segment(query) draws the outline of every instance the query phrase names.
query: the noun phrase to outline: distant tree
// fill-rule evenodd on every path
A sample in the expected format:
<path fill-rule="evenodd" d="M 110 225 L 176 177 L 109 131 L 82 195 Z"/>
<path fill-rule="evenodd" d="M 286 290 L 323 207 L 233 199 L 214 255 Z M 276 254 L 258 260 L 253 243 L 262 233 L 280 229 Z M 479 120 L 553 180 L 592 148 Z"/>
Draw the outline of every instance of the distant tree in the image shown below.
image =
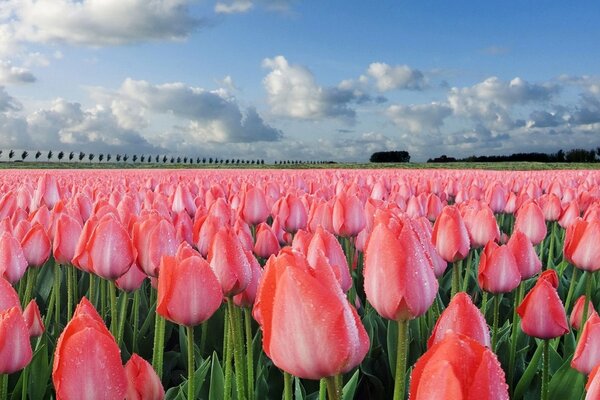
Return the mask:
<path fill-rule="evenodd" d="M 75 155 L 73 151 L 70 152 L 68 157 L 69 161 L 72 161 Z"/>
<path fill-rule="evenodd" d="M 155 158 L 155 162 L 158 163 L 159 163 L 159 161 L 160 155 L 156 155 Z"/>
<path fill-rule="evenodd" d="M 178 164 L 181 163 L 181 158 L 179 155 L 176 160 Z"/>
<path fill-rule="evenodd" d="M 202 163 L 205 164 L 206 164 L 206 158 L 204 158 L 206 157 L 202 158 Z"/>
<path fill-rule="evenodd" d="M 64 152 L 62 151 L 60 151 L 57 156 L 58 160 L 61 161 L 64 157 Z"/>
<path fill-rule="evenodd" d="M 134 154 L 132 157 L 132 162 L 134 163 L 136 162 L 138 157 L 137 154 Z"/>
<path fill-rule="evenodd" d="M 90 164 L 95 157 L 95 154 L 91 153 L 88 154 L 88 159 L 90 162 Z"/>
<path fill-rule="evenodd" d="M 108 162 L 111 160 L 112 156 L 109 152 L 106 156 L 107 163 Z"/>
<path fill-rule="evenodd" d="M 260 161 L 261 165 L 264 165 L 265 162 L 264 159 L 261 159 Z"/>
<path fill-rule="evenodd" d="M 169 158 L 165 155 L 164 154 L 162 161 L 163 159 L 163 163 L 166 163 L 168 159 Z"/>
<path fill-rule="evenodd" d="M 24 150 L 21 154 L 22 161 L 23 159 L 24 161 L 26 157 L 27 159 L 28 153 L 29 155 L 28 151 Z"/>
<path fill-rule="evenodd" d="M 399 163 L 410 162 L 410 154 L 406 151 L 386 151 L 382 152 L 376 152 L 372 154 L 370 158 L 370 162 L 377 162 L 384 163 L 382 162 Z"/>
<path fill-rule="evenodd" d="M 175 157 L 173 156 L 171 156 L 170 161 L 171 164 L 175 163 Z"/>
<path fill-rule="evenodd" d="M 128 158 L 129 160 L 129 155 L 125 154 L 124 154 L 122 158 L 123 160 L 123 162 L 127 162 Z"/>
<path fill-rule="evenodd" d="M 38 160 L 42 153 L 40 153 L 42 152 L 38 150 L 35 155 L 35 159 Z"/>
<path fill-rule="evenodd" d="M 565 158 L 567 162 L 594 162 L 596 153 L 595 150 L 576 149 L 572 149 L 565 154 Z"/>
<path fill-rule="evenodd" d="M 117 154 L 116 157 L 116 161 L 119 162 L 120 162 L 122 157 L 121 154 Z"/>
<path fill-rule="evenodd" d="M 200 157 L 197 157 L 196 160 L 196 164 L 200 164 L 201 160 Z"/>
<path fill-rule="evenodd" d="M 53 156 L 53 152 L 50 150 L 49 152 L 48 150 L 47 159 L 50 160 L 51 160 Z"/>
<path fill-rule="evenodd" d="M 213 160 L 211 156 L 209 159 L 209 164 L 212 164 L 213 162 Z"/>
<path fill-rule="evenodd" d="M 9 152 L 9 160 L 13 158 L 15 154 L 14 150 L 11 149 Z"/>
<path fill-rule="evenodd" d="M 140 160 L 141 163 L 144 163 L 145 161 L 145 156 L 143 155 L 141 155 Z"/>
<path fill-rule="evenodd" d="M 188 157 L 186 156 L 183 158 L 183 162 L 186 163 L 187 163 L 188 159 Z"/>
<path fill-rule="evenodd" d="M 99 162 L 102 162 L 104 158 L 104 153 L 103 155 L 102 153 L 98 155 L 98 158 Z"/>
<path fill-rule="evenodd" d="M 80 152 L 78 156 L 79 161 L 82 161 L 85 156 L 85 153 L 84 152 Z"/>

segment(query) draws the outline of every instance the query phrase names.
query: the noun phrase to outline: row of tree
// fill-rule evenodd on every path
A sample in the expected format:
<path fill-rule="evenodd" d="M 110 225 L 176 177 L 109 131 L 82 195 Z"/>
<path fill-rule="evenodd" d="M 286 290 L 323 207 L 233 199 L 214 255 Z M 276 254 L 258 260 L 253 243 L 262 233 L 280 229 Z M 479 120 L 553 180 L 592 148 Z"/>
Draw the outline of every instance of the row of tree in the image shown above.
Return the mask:
<path fill-rule="evenodd" d="M 565 163 L 591 163 L 600 161 L 600 146 L 599 148 L 588 150 L 579 148 L 566 151 L 560 150 L 555 153 L 541 153 L 537 152 L 523 153 L 514 153 L 510 155 L 484 156 L 471 156 L 461 159 L 450 157 L 443 155 L 439 157 L 428 159 L 427 163 L 452 162 L 524 162 Z"/>

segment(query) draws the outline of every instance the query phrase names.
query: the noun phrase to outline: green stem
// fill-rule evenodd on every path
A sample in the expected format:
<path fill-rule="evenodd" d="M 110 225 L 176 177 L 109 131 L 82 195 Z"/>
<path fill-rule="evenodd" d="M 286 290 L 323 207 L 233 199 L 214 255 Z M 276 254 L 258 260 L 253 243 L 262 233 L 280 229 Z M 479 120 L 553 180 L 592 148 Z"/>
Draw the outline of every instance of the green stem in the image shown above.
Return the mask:
<path fill-rule="evenodd" d="M 488 294 L 486 291 L 483 291 L 482 295 L 481 312 L 485 319 L 487 320 L 486 315 L 487 308 Z"/>
<path fill-rule="evenodd" d="M 99 280 L 100 292 L 100 314 L 103 320 L 106 321 L 106 300 L 107 296 L 106 289 L 105 280 L 101 279 Z"/>
<path fill-rule="evenodd" d="M 55 294 L 55 332 L 57 336 L 60 329 L 60 318 L 61 306 L 60 302 L 61 296 L 60 289 L 62 276 L 62 272 L 60 264 L 56 263 L 55 266 L 55 270 L 53 286 L 53 291 Z"/>
<path fill-rule="evenodd" d="M 195 399 L 195 393 L 194 380 L 195 376 L 194 347 L 194 326 L 186 326 L 187 330 L 188 360 L 188 400 Z"/>
<path fill-rule="evenodd" d="M 498 323 L 499 317 L 500 295 L 495 293 L 494 298 L 494 306 L 493 325 L 492 340 L 491 344 L 491 348 L 495 353 L 497 340 Z"/>
<path fill-rule="evenodd" d="M 0 377 L 0 400 L 7 400 L 8 398 L 8 374 L 1 374 Z"/>
<path fill-rule="evenodd" d="M 325 378 L 327 386 L 328 398 L 328 400 L 340 400 L 341 398 L 341 394 L 339 390 L 339 387 L 336 382 L 336 378 L 334 377 L 328 377 L 326 378 Z"/>
<path fill-rule="evenodd" d="M 72 276 L 70 273 L 69 269 L 74 267 L 65 267 L 65 272 L 67 280 L 67 322 L 71 320 L 73 312 L 73 301 L 72 303 L 73 295 L 73 287 Z"/>
<path fill-rule="evenodd" d="M 128 302 L 129 298 L 129 294 L 124 291 L 119 295 L 119 301 L 120 307 L 118 317 L 117 343 L 120 348 L 123 339 L 124 329 L 126 317 L 127 307 Z"/>
<path fill-rule="evenodd" d="M 462 260 L 459 260 L 453 263 L 452 276 L 451 297 L 452 299 L 454 296 L 458 291 L 460 286 L 460 278 L 462 267 Z"/>
<path fill-rule="evenodd" d="M 93 274 L 88 274 L 89 276 L 89 287 L 88 294 L 89 300 L 95 308 L 96 307 L 95 296 L 95 290 L 96 282 L 95 275 Z"/>
<path fill-rule="evenodd" d="M 203 356 L 205 351 L 206 338 L 208 333 L 208 321 L 207 321 L 201 324 L 201 329 L 200 348 L 199 346 L 200 351 L 200 355 Z"/>
<path fill-rule="evenodd" d="M 54 304 L 56 300 L 56 294 L 54 290 L 55 289 L 52 289 L 47 307 L 47 313 L 44 318 L 44 326 L 48 329 L 50 321 L 51 321 L 53 316 L 54 310 Z"/>
<path fill-rule="evenodd" d="M 566 300 L 565 303 L 565 310 L 568 315 L 570 307 L 571 304 L 574 291 L 576 284 L 577 277 L 578 273 L 578 269 L 573 266 L 572 265 L 573 270 L 569 287 Z"/>
<path fill-rule="evenodd" d="M 472 264 L 473 252 L 476 250 L 471 250 L 468 255 L 467 258 L 466 272 L 463 280 L 462 285 L 461 291 L 465 292 L 467 291 L 471 273 Z"/>
<path fill-rule="evenodd" d="M 153 354 L 152 365 L 160 379 L 162 380 L 163 364 L 164 341 L 165 329 L 165 319 L 157 313 L 155 313 L 155 328 L 154 341 Z"/>
<path fill-rule="evenodd" d="M 133 335 L 132 348 L 134 353 L 138 352 L 137 351 L 137 341 L 139 321 L 139 313 L 140 293 L 139 295 L 140 288 L 134 292 L 133 311 Z"/>
<path fill-rule="evenodd" d="M 292 400 L 292 375 L 284 371 L 283 373 L 284 377 L 284 395 L 283 393 L 284 400 Z"/>
<path fill-rule="evenodd" d="M 591 301 L 591 295 L 593 283 L 593 273 L 586 270 L 585 275 L 585 299 L 580 328 L 577 335 L 577 343 L 579 343 L 580 338 L 588 319 L 587 316 L 589 308 L 589 304 Z"/>
<path fill-rule="evenodd" d="M 236 384 L 237 399 L 241 400 L 245 399 L 246 390 L 245 386 L 244 365 L 242 355 L 241 340 L 241 330 L 239 330 L 239 316 L 236 310 L 232 297 L 229 297 L 227 303 L 229 311 L 230 324 L 233 340 L 234 363 Z"/>
<path fill-rule="evenodd" d="M 225 368 L 224 387 L 224 399 L 228 400 L 232 398 L 232 370 L 233 348 L 233 341 L 231 329 L 231 325 L 229 321 L 229 310 L 227 306 L 225 309 L 224 332 L 225 337 L 224 342 L 223 355 L 225 363 L 224 368 Z"/>
<path fill-rule="evenodd" d="M 23 371 L 22 383 L 21 400 L 26 400 L 27 398 L 28 387 L 29 377 L 29 364 Z"/>
<path fill-rule="evenodd" d="M 541 400 L 547 400 L 548 398 L 549 368 L 549 340 L 543 340 L 543 344 L 542 367 L 542 383 L 541 396 Z"/>
<path fill-rule="evenodd" d="M 327 381 L 325 378 L 321 378 L 323 379 L 320 379 L 319 393 L 319 400 L 326 400 L 327 394 Z"/>
<path fill-rule="evenodd" d="M 73 305 L 75 306 L 79 303 L 78 288 L 78 269 L 75 267 L 71 267 L 70 269 L 72 276 L 73 292 L 72 290 L 73 300 Z"/>
<path fill-rule="evenodd" d="M 245 336 L 246 334 L 246 348 L 247 356 L 246 354 L 247 370 L 247 377 L 248 399 L 250 400 L 254 399 L 254 372 L 253 349 L 253 341 L 251 309 L 249 308 L 244 308 Z"/>
<path fill-rule="evenodd" d="M 404 398 L 406 378 L 406 362 L 407 360 L 409 332 L 408 330 L 409 326 L 409 320 L 404 320 L 402 321 L 398 321 L 398 335 L 396 359 L 395 382 L 393 400 L 400 400 Z"/>
<path fill-rule="evenodd" d="M 29 267 L 27 273 L 27 277 L 25 293 L 22 299 L 22 307 L 25 308 L 28 304 L 32 297 L 34 287 L 35 287 L 37 276 L 40 268 L 33 268 Z"/>
<path fill-rule="evenodd" d="M 108 281 L 108 288 L 110 300 L 111 323 L 110 327 L 111 333 L 116 341 L 118 334 L 118 326 L 117 305 L 116 290 L 117 290 L 116 286 L 113 281 Z"/>
<path fill-rule="evenodd" d="M 522 280 L 515 294 L 513 311 L 512 322 L 512 327 L 510 348 L 509 361 L 509 367 L 508 372 L 509 376 L 507 382 L 512 391 L 513 386 L 514 370 L 516 354 L 517 343 L 518 335 L 518 322 L 519 318 L 516 311 L 522 300 L 524 293 L 524 284 Z"/>
<path fill-rule="evenodd" d="M 552 266 L 553 268 L 554 266 L 554 252 L 556 228 L 558 224 L 555 220 L 551 224 L 552 227 L 550 233 L 551 231 L 550 243 L 548 249 L 548 253 L 546 262 Z"/>

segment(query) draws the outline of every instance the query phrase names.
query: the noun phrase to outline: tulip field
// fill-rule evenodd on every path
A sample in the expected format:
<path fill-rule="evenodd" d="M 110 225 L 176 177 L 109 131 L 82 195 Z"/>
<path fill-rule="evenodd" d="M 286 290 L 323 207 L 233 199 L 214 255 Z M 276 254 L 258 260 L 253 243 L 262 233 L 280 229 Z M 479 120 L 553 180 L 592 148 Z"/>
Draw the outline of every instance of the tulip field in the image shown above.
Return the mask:
<path fill-rule="evenodd" d="M 433 400 L 438 399 L 546 399 L 563 400 L 600 399 L 600 317 L 596 311 L 600 296 L 600 194 L 600 171 L 372 170 L 3 170 L 0 175 L 0 400 L 9 399 L 208 399 L 212 400 L 389 399 Z"/>

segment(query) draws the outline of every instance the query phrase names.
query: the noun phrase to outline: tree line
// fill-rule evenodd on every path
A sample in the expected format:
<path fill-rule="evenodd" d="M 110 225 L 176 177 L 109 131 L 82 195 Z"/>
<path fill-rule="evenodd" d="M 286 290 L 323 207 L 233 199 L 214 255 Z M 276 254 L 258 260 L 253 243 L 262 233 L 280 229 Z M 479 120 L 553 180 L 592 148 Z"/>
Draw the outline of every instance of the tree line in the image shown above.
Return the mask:
<path fill-rule="evenodd" d="M 451 157 L 444 155 L 435 158 L 431 158 L 426 161 L 429 163 L 468 162 L 533 162 L 556 163 L 591 163 L 600 161 L 600 147 L 589 150 L 578 148 L 565 151 L 561 149 L 555 153 L 542 153 L 538 152 L 518 153 L 514 153 L 509 155 L 477 156 L 473 155 L 462 159 Z"/>

